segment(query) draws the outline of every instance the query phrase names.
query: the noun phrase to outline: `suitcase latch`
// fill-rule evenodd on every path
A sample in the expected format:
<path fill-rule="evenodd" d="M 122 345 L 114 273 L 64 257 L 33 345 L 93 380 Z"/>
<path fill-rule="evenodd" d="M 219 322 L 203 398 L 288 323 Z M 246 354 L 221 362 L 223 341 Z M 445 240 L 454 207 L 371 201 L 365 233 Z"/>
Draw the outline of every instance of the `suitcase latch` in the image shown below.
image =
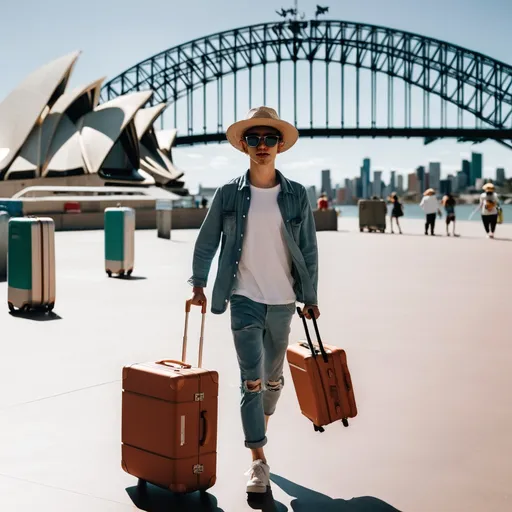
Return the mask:
<path fill-rule="evenodd" d="M 201 401 L 205 400 L 204 399 L 204 393 L 196 393 L 195 396 L 195 400 L 196 402 Z"/>
<path fill-rule="evenodd" d="M 200 474 L 204 472 L 204 466 L 200 464 L 196 464 L 198 465 L 194 465 L 193 469 L 193 473 L 196 474 Z"/>

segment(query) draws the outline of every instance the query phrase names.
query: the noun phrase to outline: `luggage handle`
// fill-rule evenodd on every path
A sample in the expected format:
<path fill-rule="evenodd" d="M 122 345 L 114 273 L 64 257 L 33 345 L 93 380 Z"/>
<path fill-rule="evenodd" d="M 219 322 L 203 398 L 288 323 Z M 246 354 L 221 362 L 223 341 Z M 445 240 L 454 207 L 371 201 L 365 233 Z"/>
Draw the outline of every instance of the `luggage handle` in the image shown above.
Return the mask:
<path fill-rule="evenodd" d="M 207 411 L 202 411 L 201 414 L 201 418 L 203 421 L 203 434 L 202 438 L 200 442 L 200 446 L 203 447 L 209 442 L 210 438 L 210 433 L 208 417 Z"/>
<path fill-rule="evenodd" d="M 324 362 L 328 363 L 328 357 L 324 347 L 320 336 L 318 327 L 314 313 L 312 309 L 308 309 L 308 312 L 313 322 L 314 327 L 317 340 L 319 348 L 323 358 Z M 302 319 L 307 338 L 312 354 L 316 359 L 316 352 L 313 346 L 307 325 L 306 319 L 299 307 L 297 307 L 298 314 Z"/>
<path fill-rule="evenodd" d="M 314 312 L 312 309 L 308 309 L 308 312 L 313 322 L 313 324 L 316 336 L 320 350 L 322 354 L 323 358 L 326 363 L 328 362 L 328 357 L 326 352 L 322 341 L 320 335 L 317 322 L 315 317 Z"/>
<path fill-rule="evenodd" d="M 183 339 L 182 352 L 182 361 L 186 361 L 186 357 L 188 337 L 188 322 L 192 304 L 192 299 L 186 301 L 185 306 L 185 322 Z M 203 346 L 204 336 L 204 330 L 207 305 L 206 300 L 201 306 L 201 312 L 202 316 L 201 321 L 201 327 L 199 344 L 198 359 L 198 368 L 202 367 Z"/>
<path fill-rule="evenodd" d="M 178 366 L 184 369 L 190 369 L 191 365 L 178 360 L 164 359 L 166 360 L 161 360 L 156 363 L 157 364 L 165 365 L 166 366 Z"/>
<path fill-rule="evenodd" d="M 306 319 L 300 307 L 297 307 L 297 312 L 299 316 L 302 320 L 308 344 L 312 354 L 316 360 L 317 355 L 311 339 L 307 325 Z M 316 323 L 316 319 L 314 317 L 314 313 L 312 309 L 309 309 L 308 312 L 313 320 L 316 334 L 319 345 L 320 351 L 322 355 L 324 362 L 328 363 L 328 357 L 326 353 L 319 335 L 318 328 Z"/>

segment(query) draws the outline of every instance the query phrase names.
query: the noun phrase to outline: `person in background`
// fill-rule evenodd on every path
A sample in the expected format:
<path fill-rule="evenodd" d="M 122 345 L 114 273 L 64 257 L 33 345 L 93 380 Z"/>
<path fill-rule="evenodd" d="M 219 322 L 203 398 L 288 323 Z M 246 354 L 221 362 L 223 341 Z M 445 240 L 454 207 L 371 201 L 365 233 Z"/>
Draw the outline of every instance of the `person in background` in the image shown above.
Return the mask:
<path fill-rule="evenodd" d="M 429 187 L 424 193 L 420 206 L 424 211 L 426 215 L 425 231 L 425 235 L 428 235 L 428 231 L 430 226 L 430 232 L 431 236 L 435 236 L 435 232 L 436 212 L 441 217 L 441 213 L 438 201 L 435 195 L 435 190 Z"/>
<path fill-rule="evenodd" d="M 390 221 L 391 233 L 394 233 L 393 228 L 393 219 L 395 219 L 398 229 L 400 234 L 402 234 L 401 227 L 400 228 L 399 218 L 404 215 L 403 210 L 403 206 L 400 202 L 396 192 L 393 192 L 390 197 L 388 201 L 392 203 L 392 208 L 390 217 Z"/>
<path fill-rule="evenodd" d="M 329 206 L 329 203 L 327 194 L 324 191 L 320 196 L 317 203 L 317 209 L 320 210 L 328 210 Z"/>
<path fill-rule="evenodd" d="M 453 237 L 459 236 L 455 232 L 456 217 L 455 212 L 456 201 L 452 194 L 448 193 L 443 197 L 442 202 L 442 206 L 444 207 L 446 215 L 446 232 L 447 236 L 450 236 L 449 229 L 449 225 L 453 222 Z"/>
<path fill-rule="evenodd" d="M 484 192 L 481 194 L 478 208 L 481 212 L 482 221 L 488 238 L 494 238 L 498 216 L 499 201 L 498 196 L 495 191 L 495 187 L 493 183 L 488 183 L 483 186 Z"/>
<path fill-rule="evenodd" d="M 203 196 L 201 202 L 201 206 L 204 210 L 205 207 L 206 209 L 208 205 L 208 201 L 207 198 Z"/>

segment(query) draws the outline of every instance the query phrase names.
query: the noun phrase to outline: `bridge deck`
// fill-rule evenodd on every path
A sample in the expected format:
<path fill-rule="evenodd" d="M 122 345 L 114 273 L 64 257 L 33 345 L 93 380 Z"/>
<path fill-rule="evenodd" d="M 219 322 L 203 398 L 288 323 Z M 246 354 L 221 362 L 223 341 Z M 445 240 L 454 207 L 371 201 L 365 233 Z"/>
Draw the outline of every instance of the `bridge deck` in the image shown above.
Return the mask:
<path fill-rule="evenodd" d="M 268 454 L 274 475 L 273 494 L 278 504 L 265 510 L 326 511 L 381 511 L 397 509 L 409 512 L 505 512 L 512 508 L 511 410 L 510 405 L 512 354 L 510 310 L 512 226 L 500 226 L 501 242 L 484 239 L 480 224 L 460 223 L 463 239 L 423 237 L 421 221 L 404 221 L 406 236 L 359 234 L 354 219 L 340 220 L 340 231 L 320 233 L 321 267 L 320 292 L 322 315 L 320 325 L 326 340 L 347 348 L 360 414 L 347 430 L 337 423 L 319 435 L 299 412 L 289 374 L 278 412 L 270 424 Z M 132 280 L 108 280 L 103 272 L 102 232 L 56 233 L 58 293 L 55 320 L 39 321 L 8 315 L 6 302 L 0 309 L 1 340 L 0 353 L 0 491 L 2 510 L 28 511 L 123 512 L 139 508 L 147 510 L 216 510 L 239 512 L 247 509 L 244 487 L 249 455 L 243 447 L 238 408 L 239 393 L 236 360 L 229 333 L 229 315 L 207 317 L 204 366 L 218 369 L 221 374 L 218 482 L 209 494 L 210 506 L 202 506 L 195 495 L 184 498 L 179 507 L 170 494 L 150 488 L 149 501 L 142 502 L 134 487 L 136 481 L 120 469 L 120 427 L 121 369 L 124 364 L 179 355 L 183 314 L 183 300 L 191 291 L 186 283 L 196 231 L 175 231 L 171 242 L 157 239 L 154 231 L 139 231 L 136 236 L 136 277 Z M 301 338 L 300 323 L 294 320 L 291 339 Z M 5 297 L 8 285 L 0 283 L 0 297 Z"/>

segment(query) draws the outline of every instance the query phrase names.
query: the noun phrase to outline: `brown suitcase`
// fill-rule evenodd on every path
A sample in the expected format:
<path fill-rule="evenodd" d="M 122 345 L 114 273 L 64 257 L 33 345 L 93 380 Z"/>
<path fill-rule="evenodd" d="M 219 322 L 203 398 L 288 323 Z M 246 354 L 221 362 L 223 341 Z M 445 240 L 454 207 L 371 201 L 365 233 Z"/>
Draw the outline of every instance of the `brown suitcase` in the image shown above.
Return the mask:
<path fill-rule="evenodd" d="M 313 346 L 305 318 L 300 308 L 296 308 L 302 320 L 306 334 L 307 343 L 301 342 L 290 346 L 287 351 L 287 356 L 297 396 L 302 413 L 313 422 L 315 431 L 324 432 L 323 426 L 330 424 L 338 420 L 342 420 L 344 426 L 348 427 L 348 419 L 357 416 L 357 410 L 353 388 L 345 351 L 337 347 L 323 344 L 319 333 L 318 326 L 312 311 L 310 311 L 318 342 L 318 349 Z"/>
<path fill-rule="evenodd" d="M 123 368 L 122 427 L 122 468 L 128 473 L 137 477 L 142 485 L 148 482 L 178 493 L 186 493 L 198 490 L 204 491 L 213 486 L 216 480 L 218 392 L 218 372 L 201 368 L 206 304 L 202 305 L 202 316 L 198 368 L 186 363 L 188 320 L 192 302 L 187 300 L 182 355 L 182 361 L 166 360 L 131 365 Z"/>

